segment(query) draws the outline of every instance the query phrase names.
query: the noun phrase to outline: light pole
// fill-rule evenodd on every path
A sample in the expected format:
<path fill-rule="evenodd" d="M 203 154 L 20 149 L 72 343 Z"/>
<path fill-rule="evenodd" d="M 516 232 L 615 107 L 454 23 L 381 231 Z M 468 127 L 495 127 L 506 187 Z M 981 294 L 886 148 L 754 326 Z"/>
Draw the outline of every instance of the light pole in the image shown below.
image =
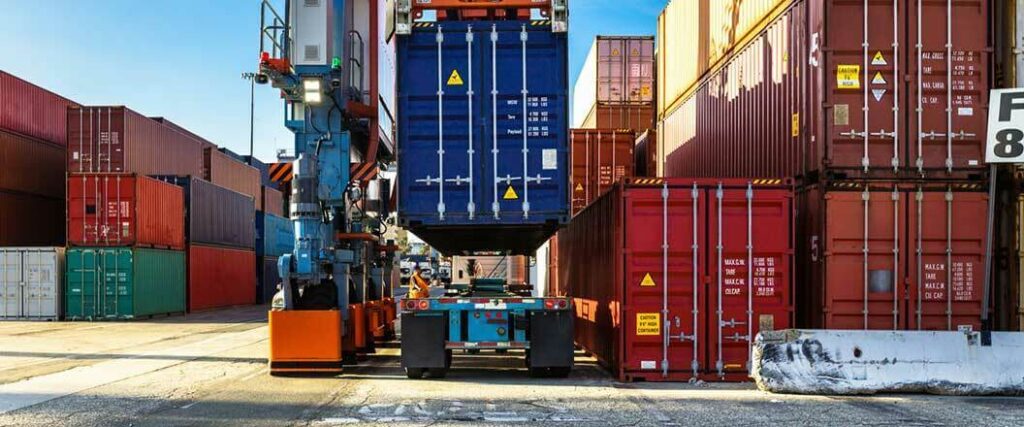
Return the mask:
<path fill-rule="evenodd" d="M 252 72 L 246 72 L 241 75 L 242 79 L 249 80 L 251 84 L 250 99 L 250 148 L 248 165 L 253 166 L 254 150 L 254 94 L 256 78 L 257 74 Z"/>

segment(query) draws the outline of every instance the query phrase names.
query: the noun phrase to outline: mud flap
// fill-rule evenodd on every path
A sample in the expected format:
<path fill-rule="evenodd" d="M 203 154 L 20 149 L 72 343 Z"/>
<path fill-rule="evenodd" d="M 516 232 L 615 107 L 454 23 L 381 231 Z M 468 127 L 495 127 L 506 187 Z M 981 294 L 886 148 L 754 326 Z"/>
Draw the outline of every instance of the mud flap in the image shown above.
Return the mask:
<path fill-rule="evenodd" d="M 562 368 L 571 369 L 573 365 L 574 351 L 574 313 L 570 311 L 535 311 L 530 314 L 529 331 L 530 349 L 529 368 Z"/>
<path fill-rule="evenodd" d="M 403 368 L 448 368 L 448 362 L 446 354 L 445 344 L 447 333 L 447 315 L 440 313 L 413 313 L 407 312 L 401 314 L 401 363 Z"/>

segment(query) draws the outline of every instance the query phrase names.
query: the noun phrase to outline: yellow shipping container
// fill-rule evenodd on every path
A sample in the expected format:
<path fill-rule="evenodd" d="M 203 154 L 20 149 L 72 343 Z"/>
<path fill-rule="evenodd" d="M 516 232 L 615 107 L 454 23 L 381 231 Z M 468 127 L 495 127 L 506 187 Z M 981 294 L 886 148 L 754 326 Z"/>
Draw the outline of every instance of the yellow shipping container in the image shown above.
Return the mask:
<path fill-rule="evenodd" d="M 658 115 L 659 119 L 676 109 L 683 98 L 695 89 L 703 76 L 714 70 L 750 40 L 791 4 L 794 0 L 672 0 L 661 13 L 658 22 Z"/>

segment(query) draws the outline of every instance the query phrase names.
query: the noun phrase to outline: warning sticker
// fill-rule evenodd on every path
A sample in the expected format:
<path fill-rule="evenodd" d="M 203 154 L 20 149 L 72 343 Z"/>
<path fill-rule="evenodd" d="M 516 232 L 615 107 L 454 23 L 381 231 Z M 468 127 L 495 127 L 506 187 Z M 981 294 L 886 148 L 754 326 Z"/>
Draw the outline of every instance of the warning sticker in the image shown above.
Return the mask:
<path fill-rule="evenodd" d="M 617 49 L 613 49 L 611 53 L 611 56 L 618 56 L 620 55 L 620 51 L 616 48 Z"/>
<path fill-rule="evenodd" d="M 460 75 L 456 69 L 452 71 L 452 72 L 447 82 L 447 86 L 462 86 L 464 83 Z"/>
<path fill-rule="evenodd" d="M 641 95 L 645 97 L 647 97 L 651 95 L 651 87 L 648 85 L 645 85 L 641 86 Z"/>
<path fill-rule="evenodd" d="M 660 335 L 660 313 L 637 313 L 636 334 L 639 336 L 655 336 Z"/>
<path fill-rule="evenodd" d="M 872 84 L 879 85 L 883 85 L 887 84 L 887 82 L 883 76 L 881 72 L 877 72 L 872 80 Z"/>
<path fill-rule="evenodd" d="M 631 51 L 631 56 L 638 56 L 640 55 L 640 51 L 636 48 L 633 48 Z"/>
<path fill-rule="evenodd" d="M 518 195 L 512 186 L 510 185 L 504 194 L 503 199 L 506 200 L 515 200 L 519 199 Z"/>
<path fill-rule="evenodd" d="M 640 283 L 641 288 L 642 287 L 652 287 L 656 286 L 656 283 L 650 273 L 647 273 L 643 278 Z"/>
<path fill-rule="evenodd" d="M 882 97 L 886 94 L 886 89 L 874 89 L 873 88 L 872 93 L 876 101 L 881 101 Z"/>
<path fill-rule="evenodd" d="M 577 183 L 575 187 L 575 191 L 580 192 L 584 191 L 584 188 L 581 183 Z"/>
<path fill-rule="evenodd" d="M 800 117 L 799 113 L 793 113 L 791 120 L 791 137 L 798 137 L 800 134 Z"/>
<path fill-rule="evenodd" d="M 882 66 L 887 65 L 887 61 L 886 61 L 882 52 L 878 51 L 873 58 L 871 65 L 875 65 Z"/>
<path fill-rule="evenodd" d="M 837 85 L 839 89 L 860 89 L 861 86 L 860 81 L 860 65 L 839 65 L 837 71 Z"/>

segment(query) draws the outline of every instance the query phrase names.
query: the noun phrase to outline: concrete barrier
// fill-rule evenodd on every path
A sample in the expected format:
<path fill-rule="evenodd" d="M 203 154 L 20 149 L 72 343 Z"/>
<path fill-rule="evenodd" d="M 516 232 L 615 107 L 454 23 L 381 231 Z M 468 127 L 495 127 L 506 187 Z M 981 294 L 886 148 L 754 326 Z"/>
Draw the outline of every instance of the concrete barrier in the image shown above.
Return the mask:
<path fill-rule="evenodd" d="M 1024 333 L 1006 332 L 886 331 L 808 330 L 784 330 L 758 334 L 753 351 L 752 376 L 761 390 L 779 393 L 843 395 L 891 392 L 927 393 L 949 395 L 1024 395 Z"/>

